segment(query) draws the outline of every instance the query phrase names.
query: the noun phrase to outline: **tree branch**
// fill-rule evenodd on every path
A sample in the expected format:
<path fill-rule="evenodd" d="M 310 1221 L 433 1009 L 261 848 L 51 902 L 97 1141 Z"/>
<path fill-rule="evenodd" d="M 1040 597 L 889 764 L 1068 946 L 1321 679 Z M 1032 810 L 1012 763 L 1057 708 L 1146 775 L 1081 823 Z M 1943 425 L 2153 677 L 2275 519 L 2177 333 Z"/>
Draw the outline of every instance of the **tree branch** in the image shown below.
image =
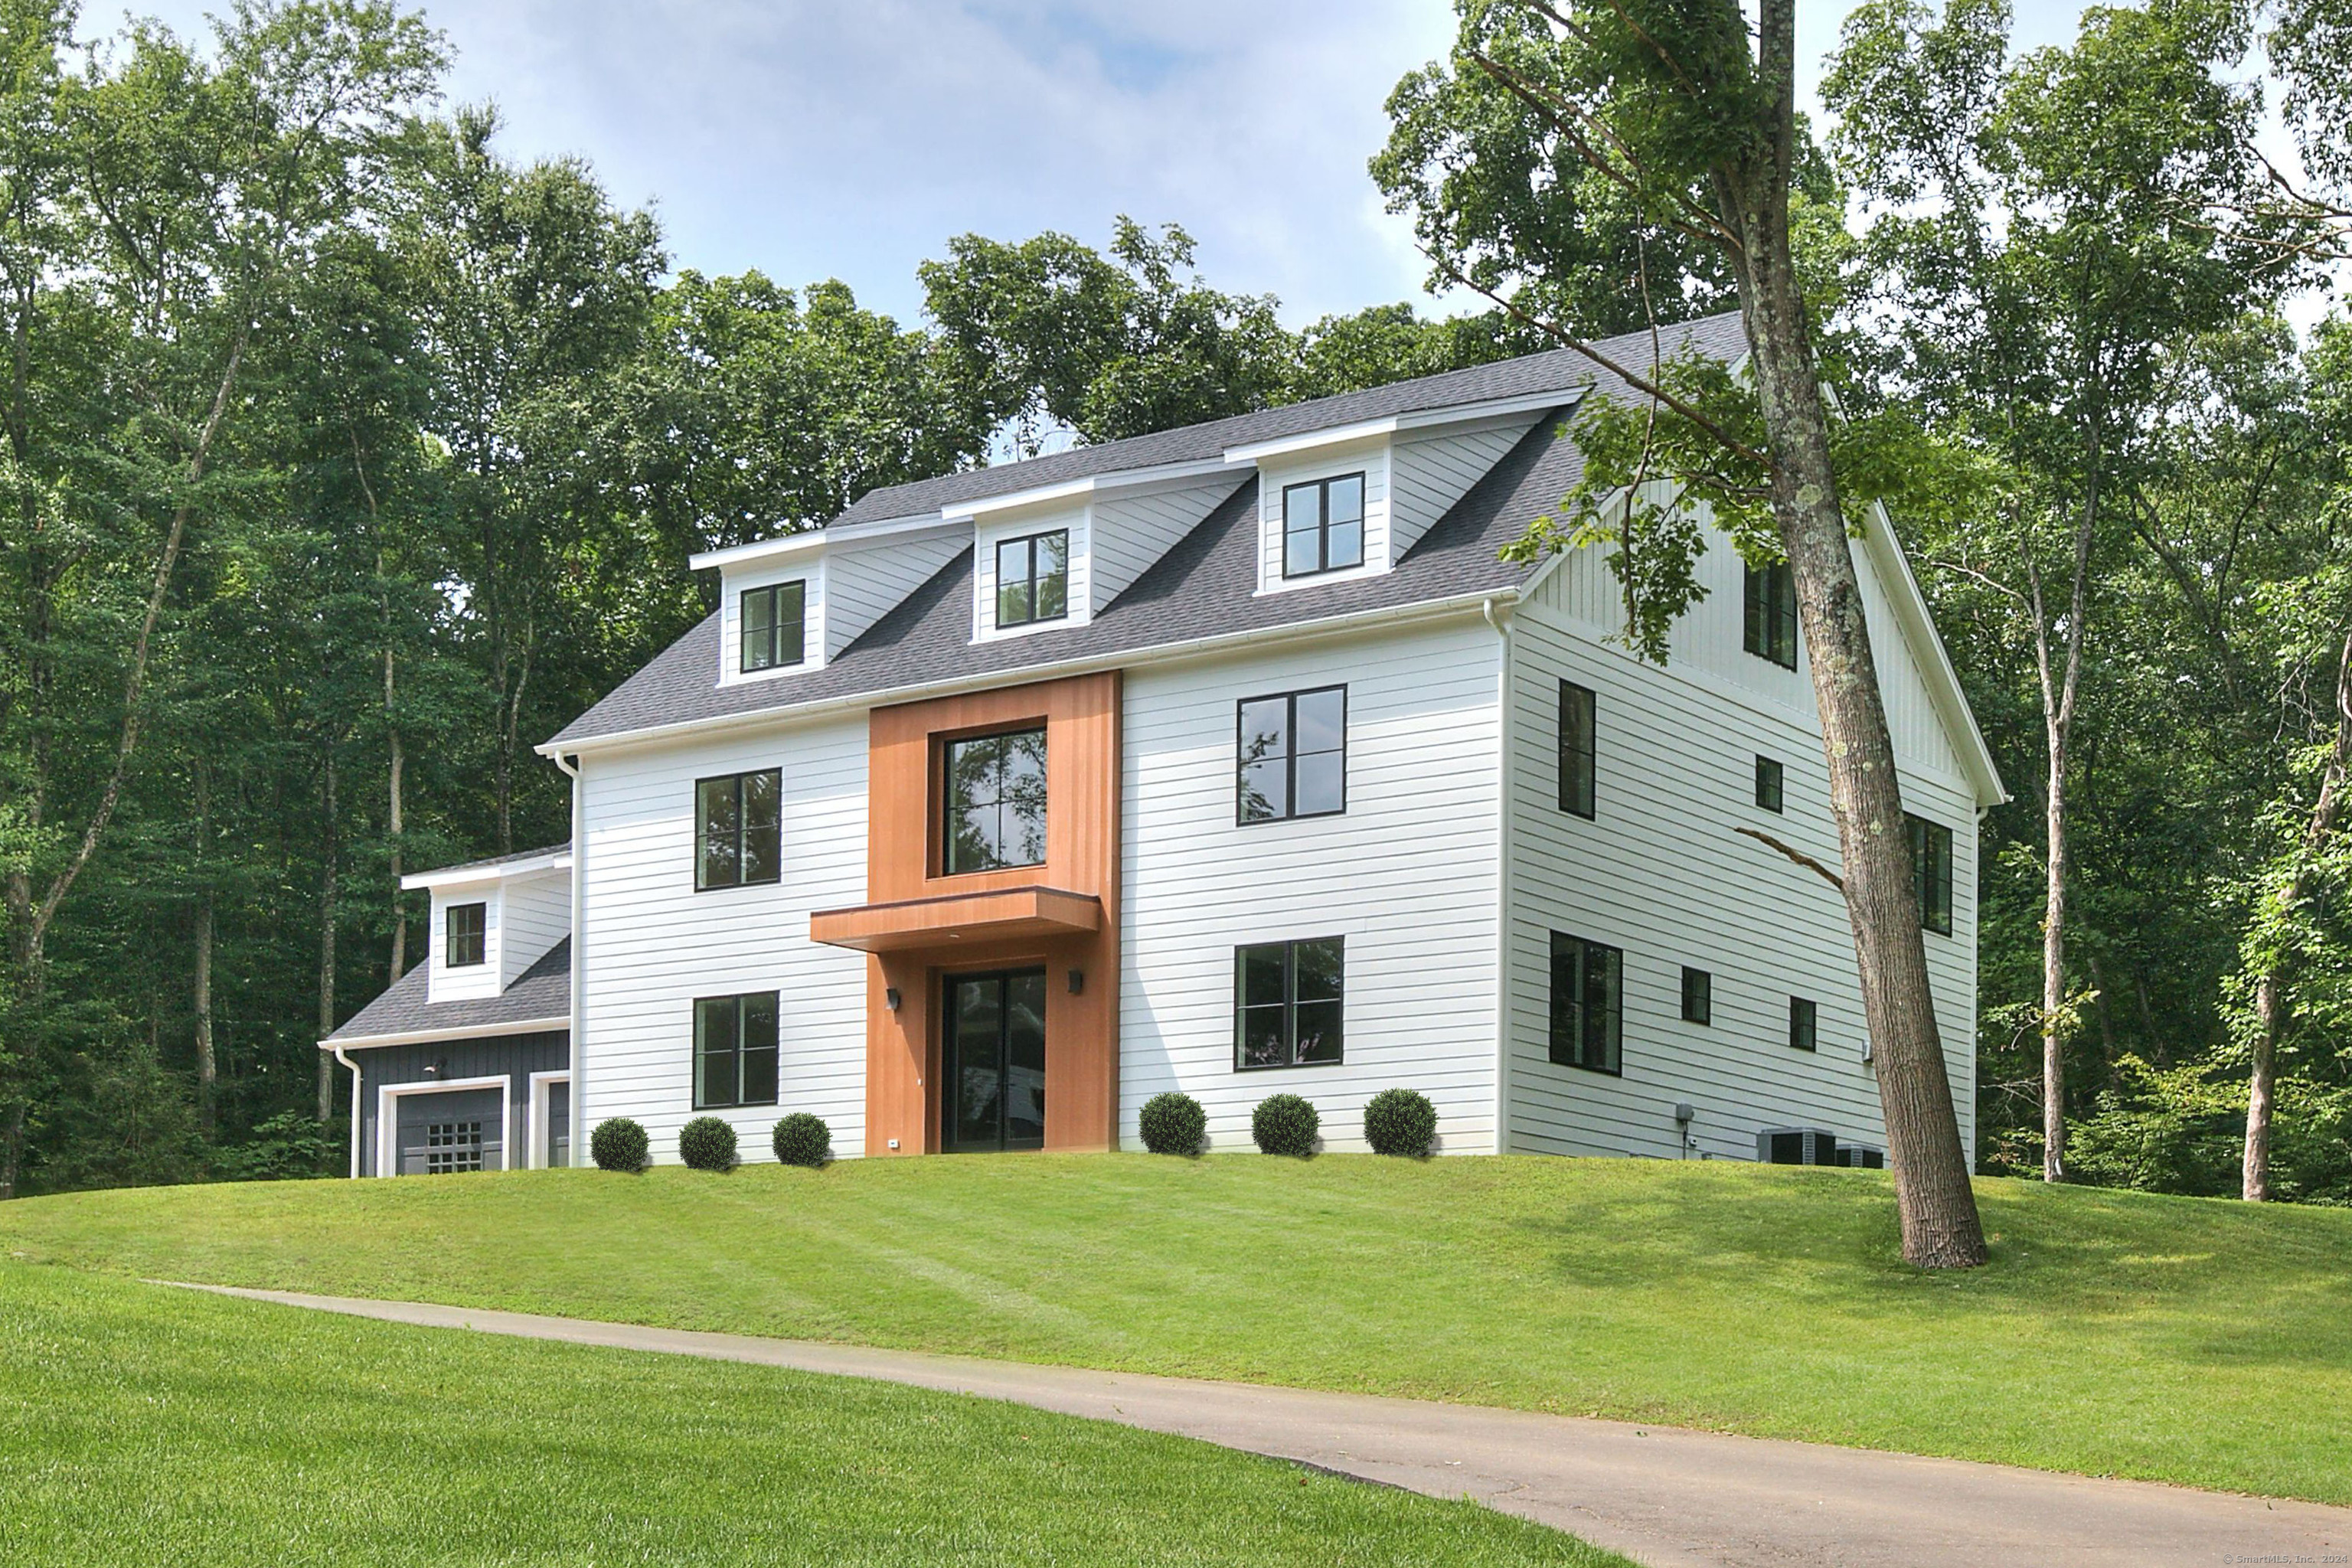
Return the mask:
<path fill-rule="evenodd" d="M 1844 884 L 1841 876 L 1820 860 L 1769 835 L 1752 828 L 1741 826 L 1733 831 L 1756 840 L 1820 876 L 1843 897 Z"/>

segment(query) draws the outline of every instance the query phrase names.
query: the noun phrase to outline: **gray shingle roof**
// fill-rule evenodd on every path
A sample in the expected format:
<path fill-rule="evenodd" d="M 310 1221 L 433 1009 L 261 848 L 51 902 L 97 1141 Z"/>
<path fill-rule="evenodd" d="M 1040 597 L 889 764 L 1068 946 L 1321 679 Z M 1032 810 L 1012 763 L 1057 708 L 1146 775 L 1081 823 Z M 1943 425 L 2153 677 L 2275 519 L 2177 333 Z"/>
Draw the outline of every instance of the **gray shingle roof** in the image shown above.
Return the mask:
<path fill-rule="evenodd" d="M 545 1019 L 568 1020 L 570 1013 L 571 942 L 567 936 L 537 960 L 498 996 L 427 1003 L 428 962 L 420 962 L 328 1038 L 327 1044 L 348 1045 L 386 1036 L 405 1036 L 426 1030 L 488 1028 Z"/>
<path fill-rule="evenodd" d="M 971 552 L 967 549 L 821 669 L 773 680 L 719 687 L 719 616 L 707 618 L 553 738 L 556 746 L 667 725 L 806 705 L 1132 651 L 1516 587 L 1534 568 L 1499 561 L 1496 554 L 1578 482 L 1583 459 L 1551 412 L 1387 573 L 1273 595 L 1256 594 L 1257 494 L 1255 478 L 1246 479 L 1089 624 L 977 644 L 971 637 Z M 1585 387 L 1596 397 L 1623 393 L 1623 384 L 1568 350 L 875 492 L 843 514 L 838 523 L 932 511 L 950 502 L 1098 473 L 1221 454 L 1227 447 L 1413 411 L 1559 390 L 1564 410 Z M 1662 347 L 1669 357 L 1684 349 L 1729 360 L 1747 349 L 1742 321 L 1735 312 L 1664 331 Z M 1648 356 L 1648 334 L 1600 345 L 1627 359 Z"/>

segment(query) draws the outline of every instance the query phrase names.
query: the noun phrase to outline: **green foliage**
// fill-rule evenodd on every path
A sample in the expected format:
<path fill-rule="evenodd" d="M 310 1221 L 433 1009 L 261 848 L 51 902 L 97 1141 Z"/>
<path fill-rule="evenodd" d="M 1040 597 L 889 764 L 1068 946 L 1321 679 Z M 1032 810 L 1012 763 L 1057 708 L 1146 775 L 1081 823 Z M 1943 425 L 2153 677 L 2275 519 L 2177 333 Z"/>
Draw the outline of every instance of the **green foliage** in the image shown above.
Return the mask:
<path fill-rule="evenodd" d="M 596 1126 L 590 1138 L 590 1154 L 598 1170 L 635 1173 L 647 1169 L 649 1163 L 649 1141 L 643 1126 L 632 1119 L 622 1117 L 604 1120 Z"/>
<path fill-rule="evenodd" d="M 780 1163 L 815 1168 L 825 1163 L 832 1156 L 829 1127 L 822 1119 L 809 1112 L 795 1112 L 780 1119 L 772 1132 L 772 1151 Z"/>
<path fill-rule="evenodd" d="M 254 1129 L 252 1136 L 241 1143 L 217 1152 L 213 1160 L 216 1173 L 230 1180 L 290 1180 L 341 1174 L 350 1128 L 319 1122 L 306 1110 L 288 1110 L 266 1120 Z"/>
<path fill-rule="evenodd" d="M 1412 1089 L 1398 1087 L 1378 1092 L 1366 1104 L 1363 1123 L 1365 1139 L 1374 1153 L 1418 1158 L 1427 1156 L 1436 1135 L 1437 1119 L 1434 1107 L 1425 1096 Z"/>
<path fill-rule="evenodd" d="M 700 1116 L 688 1121 L 680 1130 L 678 1140 L 679 1157 L 688 1167 L 698 1170 L 719 1172 L 731 1171 L 737 1163 L 738 1138 L 732 1124 L 714 1116 Z"/>
<path fill-rule="evenodd" d="M 1139 1115 L 1139 1128 L 1147 1151 L 1155 1154 L 1198 1156 L 1205 1136 L 1206 1114 L 1197 1100 L 1178 1091 L 1162 1091 L 1145 1103 Z"/>
<path fill-rule="evenodd" d="M 1273 1095 L 1261 1101 L 1251 1116 L 1253 1140 L 1263 1153 L 1304 1158 L 1315 1152 L 1319 1132 L 1319 1117 L 1311 1103 L 1297 1095 L 1285 1092 Z"/>

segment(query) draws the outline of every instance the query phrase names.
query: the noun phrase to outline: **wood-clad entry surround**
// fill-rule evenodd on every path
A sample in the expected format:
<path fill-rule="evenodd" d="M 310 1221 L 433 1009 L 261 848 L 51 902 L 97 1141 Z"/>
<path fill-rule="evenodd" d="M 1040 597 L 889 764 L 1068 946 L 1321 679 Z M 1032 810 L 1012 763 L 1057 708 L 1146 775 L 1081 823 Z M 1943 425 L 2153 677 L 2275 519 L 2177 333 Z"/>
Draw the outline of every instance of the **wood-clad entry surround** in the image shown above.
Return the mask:
<path fill-rule="evenodd" d="M 869 724 L 868 903 L 812 915 L 811 939 L 868 952 L 866 1153 L 935 1152 L 942 1147 L 941 1018 L 948 976 L 1042 965 L 1046 971 L 1045 1149 L 1104 1151 L 1115 1145 L 1117 1123 L 1121 684 L 1116 671 L 877 709 Z M 1045 729 L 1045 854 L 1043 865 L 944 875 L 945 756 L 949 741 L 1042 726 Z"/>

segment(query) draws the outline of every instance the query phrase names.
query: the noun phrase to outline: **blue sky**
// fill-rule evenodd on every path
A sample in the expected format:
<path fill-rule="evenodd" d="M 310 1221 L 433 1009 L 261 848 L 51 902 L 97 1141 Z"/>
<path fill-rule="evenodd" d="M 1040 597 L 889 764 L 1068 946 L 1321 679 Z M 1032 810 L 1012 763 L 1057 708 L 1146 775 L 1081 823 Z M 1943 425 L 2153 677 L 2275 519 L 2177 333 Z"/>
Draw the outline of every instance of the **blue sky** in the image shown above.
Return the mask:
<path fill-rule="evenodd" d="M 425 10 L 456 48 L 452 98 L 500 105 L 511 156 L 577 153 L 593 164 L 616 200 L 657 210 L 677 265 L 720 274 L 756 268 L 790 285 L 837 275 L 866 301 L 911 321 L 921 305 L 914 267 L 966 230 L 1016 239 L 1053 227 L 1103 244 L 1115 214 L 1183 224 L 1200 243 L 1202 270 L 1223 289 L 1277 294 L 1293 326 L 1326 312 L 1419 296 L 1424 271 L 1404 219 L 1385 215 L 1364 164 L 1385 138 L 1384 98 L 1402 74 L 1444 53 L 1454 26 L 1448 0 L 434 0 Z M 1852 0 L 1802 0 L 1800 43 L 1810 78 Z M 2060 41 L 2071 33 L 2072 6 L 2023 1 L 2022 41 Z M 139 8 L 187 33 L 224 0 L 150 0 Z M 103 28 L 117 13 L 96 3 L 84 15 L 85 34 Z"/>

